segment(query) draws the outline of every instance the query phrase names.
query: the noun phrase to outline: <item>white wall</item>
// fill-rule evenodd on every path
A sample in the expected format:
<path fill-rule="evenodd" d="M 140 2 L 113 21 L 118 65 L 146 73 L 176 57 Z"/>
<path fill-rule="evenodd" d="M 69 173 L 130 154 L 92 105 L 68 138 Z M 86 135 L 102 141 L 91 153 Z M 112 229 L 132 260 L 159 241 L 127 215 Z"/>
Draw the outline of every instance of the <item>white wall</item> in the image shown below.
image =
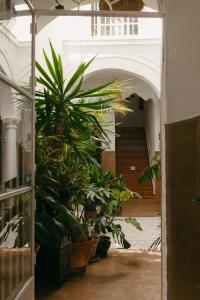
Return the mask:
<path fill-rule="evenodd" d="M 31 67 L 31 46 L 30 41 L 26 41 L 18 40 L 19 37 L 15 30 L 15 25 L 10 24 L 7 29 L 4 27 L 0 27 L 0 65 L 3 69 L 7 76 L 11 79 L 19 83 L 19 84 L 30 83 Z M 18 24 L 17 20 L 15 24 Z M 26 19 L 23 21 L 27 21 Z"/>
<path fill-rule="evenodd" d="M 97 39 L 93 37 L 91 35 L 91 21 L 90 17 L 59 17 L 59 19 L 56 19 L 52 22 L 56 23 L 61 22 L 65 24 L 66 31 L 65 29 L 63 32 L 63 36 L 64 40 L 80 40 L 89 39 L 93 40 Z M 136 35 L 132 37 L 128 37 L 128 39 L 132 40 L 151 39 L 161 39 L 162 34 L 162 30 L 161 21 L 160 19 L 142 18 L 138 19 L 138 35 Z M 106 38 L 111 39 L 115 39 L 116 37 L 105 36 L 103 37 L 98 37 L 98 39 L 102 39 Z M 97 22 L 99 21 L 100 17 L 98 17 Z M 66 30 L 70 28 L 74 30 Z M 123 38 L 127 39 L 127 36 Z"/>
<path fill-rule="evenodd" d="M 200 1 L 196 0 L 184 0 L 180 1 L 169 0 L 164 1 L 165 5 L 166 19 L 166 33 L 167 31 L 166 42 L 167 47 L 166 50 L 166 85 L 165 90 L 167 97 L 167 122 L 169 123 L 188 118 L 195 115 L 199 115 L 200 111 L 200 50 L 200 40 L 199 36 L 200 20 Z"/>
<path fill-rule="evenodd" d="M 161 53 L 161 21 L 158 19 L 139 19 L 139 35 L 131 38 L 127 37 L 122 39 L 110 38 L 91 38 L 91 17 L 59 17 L 50 22 L 37 36 L 37 59 L 43 64 L 43 60 L 42 48 L 46 48 L 49 53 L 49 40 L 50 38 L 57 52 L 61 52 L 63 61 L 65 76 L 70 76 L 82 60 L 88 60 L 97 55 L 97 56 L 87 73 L 85 82 L 86 86 L 90 87 L 115 79 L 123 80 L 126 79 L 132 79 L 129 83 L 130 89 L 124 95 L 125 98 L 133 93 L 136 93 L 146 100 L 153 99 L 153 106 L 147 104 L 144 115 L 145 120 L 149 154 L 151 158 L 156 150 L 159 150 L 159 139 L 158 139 L 160 128 L 158 111 L 157 106 L 160 90 L 160 75 Z M 136 108 L 133 120 L 133 124 L 137 124 L 144 125 L 143 116 Z M 115 129 L 114 124 L 109 129 L 114 133 L 110 135 L 111 145 L 111 150 L 115 150 Z M 114 121 L 114 116 L 109 116 L 110 120 Z M 45 23 L 48 18 L 42 17 Z"/>
<path fill-rule="evenodd" d="M 145 102 L 144 108 L 145 120 L 145 126 L 146 134 L 147 144 L 149 155 L 150 160 L 152 159 L 155 154 L 155 151 L 160 151 L 160 144 L 159 139 L 160 127 L 157 126 L 158 122 L 157 123 L 157 119 L 159 119 L 158 113 L 156 110 L 157 106 L 157 102 L 155 100 L 151 99 L 149 99 L 149 100 Z"/>

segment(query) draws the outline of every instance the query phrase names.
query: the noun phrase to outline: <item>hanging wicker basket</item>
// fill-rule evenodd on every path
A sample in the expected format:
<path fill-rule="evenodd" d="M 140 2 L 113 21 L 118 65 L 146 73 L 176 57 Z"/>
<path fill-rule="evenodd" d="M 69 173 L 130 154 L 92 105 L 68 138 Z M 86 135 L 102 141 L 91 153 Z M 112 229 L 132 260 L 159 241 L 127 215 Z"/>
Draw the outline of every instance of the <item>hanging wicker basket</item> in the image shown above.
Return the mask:
<path fill-rule="evenodd" d="M 124 11 L 140 11 L 143 9 L 144 5 L 144 4 L 143 0 L 118 0 L 120 1 L 114 0 L 100 0 L 99 3 L 99 9 L 102 10 L 107 10 Z"/>

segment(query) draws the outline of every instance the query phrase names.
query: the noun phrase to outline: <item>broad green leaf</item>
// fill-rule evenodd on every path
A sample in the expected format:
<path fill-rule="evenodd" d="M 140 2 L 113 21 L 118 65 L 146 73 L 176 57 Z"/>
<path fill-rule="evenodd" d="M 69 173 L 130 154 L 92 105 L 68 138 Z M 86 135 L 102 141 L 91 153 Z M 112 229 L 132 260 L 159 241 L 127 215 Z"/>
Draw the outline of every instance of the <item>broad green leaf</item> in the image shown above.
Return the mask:
<path fill-rule="evenodd" d="M 126 222 L 131 224 L 137 229 L 140 231 L 142 231 L 142 228 L 140 224 L 136 219 L 137 218 L 131 217 L 129 217 L 125 219 Z"/>

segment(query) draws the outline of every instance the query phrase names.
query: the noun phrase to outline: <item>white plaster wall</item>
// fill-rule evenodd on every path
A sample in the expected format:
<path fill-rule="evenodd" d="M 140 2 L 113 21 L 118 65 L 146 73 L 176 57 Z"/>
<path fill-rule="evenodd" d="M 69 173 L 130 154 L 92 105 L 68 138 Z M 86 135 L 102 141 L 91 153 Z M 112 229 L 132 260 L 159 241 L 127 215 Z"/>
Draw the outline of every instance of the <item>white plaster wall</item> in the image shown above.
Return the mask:
<path fill-rule="evenodd" d="M 30 83 L 31 69 L 32 69 L 31 62 L 32 57 L 31 56 L 32 49 L 31 46 L 31 40 L 30 25 L 32 21 L 31 16 L 24 16 L 22 17 L 17 17 L 5 22 L 0 24 L 0 72 L 1 72 L 19 85 L 22 86 L 26 85 Z M 16 103 L 16 91 L 10 87 L 2 81 L 0 83 L 0 113 L 2 119 L 21 119 L 21 108 Z"/>
<path fill-rule="evenodd" d="M 198 32 L 200 25 L 200 1 L 194 0 L 186 1 L 188 0 L 165 0 L 166 24 L 166 71 L 165 92 L 167 96 L 166 100 L 167 106 L 167 122 L 169 123 L 188 118 L 200 114 L 200 61 L 199 57 L 200 39 Z"/>
<path fill-rule="evenodd" d="M 66 40 L 84 40 L 90 38 L 88 39 L 93 40 L 97 39 L 93 37 L 91 35 L 91 21 L 90 17 L 60 17 L 53 20 L 53 24 L 58 23 L 66 24 L 63 26 L 67 29 L 63 31 L 63 39 Z M 132 40 L 155 39 L 161 39 L 162 34 L 162 30 L 161 21 L 160 19 L 142 18 L 138 19 L 138 35 L 136 35 L 132 37 L 128 37 L 128 39 Z M 117 37 L 109 37 L 111 36 L 105 37 L 106 36 L 102 37 L 98 37 L 98 39 L 103 39 L 107 38 L 108 39 L 112 38 L 113 39 L 117 39 Z M 97 17 L 97 23 L 100 22 L 100 17 Z M 127 39 L 126 35 L 123 39 Z"/>
<path fill-rule="evenodd" d="M 92 39 L 90 33 L 90 18 L 77 18 L 73 17 L 65 18 L 61 17 L 55 19 L 47 26 L 43 28 L 37 36 L 37 41 L 36 56 L 38 61 L 44 65 L 44 60 L 42 51 L 44 47 L 48 54 L 50 53 L 49 44 L 49 39 L 51 39 L 56 51 L 61 53 L 63 60 L 65 75 L 69 75 L 80 62 L 82 59 L 86 60 L 97 54 L 98 55 L 87 74 L 88 79 L 92 75 L 93 84 L 95 84 L 94 73 L 104 69 L 102 82 L 116 78 L 120 80 L 131 78 L 130 86 L 131 90 L 124 94 L 124 98 L 134 92 L 135 92 L 145 99 L 151 98 L 156 100 L 160 90 L 160 63 L 161 59 L 160 20 L 151 20 L 141 19 L 139 27 L 139 35 L 133 39 L 127 38 L 115 40 L 103 39 Z M 31 56 L 31 52 L 29 39 L 30 35 L 29 31 L 24 29 L 20 33 L 19 28 L 22 28 L 22 22 L 31 22 L 27 19 L 19 18 L 15 24 L 6 31 L 4 30 L 0 32 L 1 47 L 0 56 L 0 63 L 8 76 L 18 82 L 29 82 L 31 68 L 30 64 Z M 156 138 L 158 129 L 155 124 L 159 118 L 155 119 L 148 116 L 150 126 L 148 126 L 147 133 L 151 142 L 149 148 L 152 153 L 158 143 Z M 111 149 L 115 149 L 114 134 L 111 138 Z M 135 114 L 135 118 L 133 122 L 140 123 L 139 114 Z M 107 73 L 108 69 L 112 69 L 111 73 Z M 49 17 L 43 17 L 47 21 Z M 105 73 L 109 75 L 105 79 Z M 70 41 L 69 37 L 75 39 Z M 101 83 L 101 75 L 99 79 Z"/>
<path fill-rule="evenodd" d="M 97 38 L 91 38 L 91 17 L 60 17 L 53 20 L 37 34 L 37 59 L 42 62 L 43 61 L 42 48 L 48 49 L 48 45 L 49 39 L 51 39 L 57 51 L 63 54 L 63 61 L 66 74 L 70 73 L 80 62 L 80 60 L 87 60 L 96 55 L 97 57 L 92 67 L 92 71 L 102 68 L 110 62 L 114 67 L 116 63 L 110 60 L 110 58 L 116 58 L 115 61 L 118 61 L 117 69 L 118 68 L 120 59 L 123 59 L 124 68 L 131 64 L 134 72 L 141 76 L 145 74 L 149 81 L 157 89 L 158 94 L 160 90 L 160 72 L 161 50 L 161 21 L 158 19 L 139 19 L 139 35 L 133 37 L 115 38 L 117 37 Z M 46 23 L 49 17 L 42 17 Z"/>
<path fill-rule="evenodd" d="M 149 157 L 150 161 L 153 157 L 155 153 L 155 151 L 159 151 L 160 150 L 159 143 L 159 127 L 158 129 L 156 125 L 157 125 L 156 118 L 157 118 L 156 105 L 155 100 L 151 99 L 147 100 L 144 105 L 145 123 L 145 127 L 147 144 L 149 155 Z"/>
<path fill-rule="evenodd" d="M 43 30 L 38 33 L 36 37 L 36 60 L 45 67 L 45 63 L 43 53 L 43 48 L 49 57 L 51 54 L 49 43 L 50 40 L 56 52 L 62 55 L 63 53 L 62 42 L 63 44 L 63 36 L 65 29 L 68 30 L 68 28 L 65 28 L 59 20 L 61 18 L 58 18 L 53 21 L 43 28 Z M 47 17 L 42 17 L 44 20 L 49 18 Z"/>
<path fill-rule="evenodd" d="M 22 84 L 30 82 L 31 68 L 31 45 L 29 41 L 19 41 L 15 35 L 10 30 L 5 29 L 7 28 L 0 27 L 0 64 L 7 76 L 11 79 L 22 85 Z"/>

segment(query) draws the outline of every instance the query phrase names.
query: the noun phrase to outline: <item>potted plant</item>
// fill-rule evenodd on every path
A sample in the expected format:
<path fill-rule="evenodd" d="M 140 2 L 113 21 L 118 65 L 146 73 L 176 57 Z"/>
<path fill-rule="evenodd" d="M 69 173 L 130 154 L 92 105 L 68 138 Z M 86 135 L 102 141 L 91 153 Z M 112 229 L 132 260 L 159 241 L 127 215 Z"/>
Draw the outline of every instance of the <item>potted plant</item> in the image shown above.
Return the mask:
<path fill-rule="evenodd" d="M 96 256 L 105 257 L 107 254 L 108 249 L 110 248 L 111 243 L 110 239 L 112 235 L 115 242 L 119 243 L 119 244 L 122 248 L 127 249 L 131 247 L 131 245 L 127 240 L 124 233 L 123 233 L 121 225 L 117 223 L 117 220 L 114 215 L 106 214 L 108 213 L 102 211 L 93 221 L 94 227 L 96 232 L 100 234 L 100 239 L 97 248 Z M 126 222 L 131 224 L 136 228 L 141 231 L 143 230 L 137 220 L 133 217 L 130 217 L 125 219 Z"/>
<path fill-rule="evenodd" d="M 68 228 L 71 226 L 79 226 L 77 220 L 69 209 L 61 203 L 59 192 L 62 186 L 55 176 L 55 168 L 59 168 L 59 164 L 53 159 L 54 152 L 49 145 L 49 137 L 45 136 L 45 138 L 39 131 L 36 135 L 36 161 L 37 169 L 35 178 L 36 184 L 35 194 L 37 205 L 35 220 L 35 237 L 36 243 L 40 245 L 40 248 L 37 254 L 36 267 L 36 282 L 42 284 L 50 284 L 59 286 L 70 277 L 71 272 L 70 268 L 71 244 L 69 237 L 69 232 Z"/>
<path fill-rule="evenodd" d="M 50 42 L 51 54 L 51 58 L 49 58 L 44 50 L 44 57 L 46 65 L 46 70 L 37 62 L 36 65 L 38 72 L 37 81 L 40 88 L 36 92 L 36 102 L 37 118 L 36 129 L 38 140 L 36 140 L 36 148 L 42 151 L 42 159 L 37 160 L 37 179 L 36 186 L 37 214 L 36 232 L 40 234 L 41 226 L 48 239 L 53 237 L 52 246 L 59 248 L 62 242 L 62 238 L 68 236 L 72 239 L 71 252 L 71 257 L 73 261 L 71 265 L 74 269 L 84 270 L 86 262 L 79 267 L 75 265 L 74 257 L 82 256 L 79 254 L 75 256 L 76 248 L 84 252 L 84 244 L 89 250 L 90 241 L 94 240 L 89 232 L 84 228 L 89 228 L 87 218 L 85 218 L 85 211 L 94 204 L 92 198 L 95 199 L 101 198 L 100 191 L 107 192 L 102 188 L 91 184 L 89 172 L 92 164 L 99 164 L 95 158 L 99 148 L 99 143 L 109 144 L 109 140 L 106 132 L 107 121 L 104 122 L 103 114 L 111 111 L 116 108 L 120 111 L 126 111 L 121 95 L 121 88 L 125 88 L 124 84 L 119 84 L 115 80 L 93 88 L 85 90 L 82 87 L 85 72 L 91 64 L 93 59 L 86 63 L 82 62 L 68 81 L 65 81 L 61 57 L 55 53 L 54 48 Z M 43 219 L 48 221 L 50 226 L 42 226 Z M 40 236 L 36 233 L 38 240 Z M 46 183 L 50 180 L 50 184 Z"/>
<path fill-rule="evenodd" d="M 72 268 L 76 267 L 73 259 L 75 256 L 76 248 L 82 248 L 83 244 L 90 245 L 88 234 L 84 230 L 85 222 L 78 212 L 83 201 L 82 191 L 88 190 L 87 170 L 90 165 L 96 163 L 94 159 L 97 147 L 95 142 L 98 140 L 107 144 L 108 138 L 102 120 L 99 116 L 106 110 L 107 112 L 113 108 L 121 99 L 120 88 L 115 81 L 109 82 L 97 87 L 83 91 L 82 86 L 84 73 L 93 61 L 93 59 L 87 63 L 82 62 L 70 79 L 65 81 L 61 57 L 55 53 L 54 48 L 50 42 L 51 54 L 51 60 L 44 50 L 44 57 L 46 65 L 46 71 L 37 61 L 36 65 L 38 72 L 37 82 L 40 88 L 36 92 L 36 107 L 37 113 L 36 134 L 36 162 L 37 166 L 36 195 L 37 204 L 36 219 L 36 239 L 41 244 L 51 245 L 54 249 L 59 249 L 67 235 L 72 238 L 71 252 L 72 264 Z M 82 241 L 77 241 L 77 235 L 83 239 Z M 84 264 L 79 269 L 85 269 Z"/>
<path fill-rule="evenodd" d="M 102 258 L 106 257 L 109 249 L 111 245 L 111 237 L 107 235 L 104 235 L 104 234 L 100 236 L 96 251 L 96 257 L 98 257 Z"/>
<path fill-rule="evenodd" d="M 83 196 L 79 197 L 75 200 L 73 200 L 74 206 L 74 214 L 78 221 L 81 227 L 73 226 L 70 229 L 70 234 L 72 242 L 71 247 L 71 269 L 72 273 L 78 273 L 86 271 L 86 267 L 89 261 L 91 253 L 92 242 L 89 234 L 88 225 L 86 220 L 84 217 L 84 207 L 80 206 L 83 201 Z M 78 194 L 79 196 L 79 190 L 78 192 L 76 191 L 75 195 Z"/>
<path fill-rule="evenodd" d="M 89 261 L 91 254 L 92 241 L 89 237 L 89 233 L 88 232 L 87 227 L 83 222 L 82 224 L 82 232 L 75 230 L 72 234 L 71 256 L 71 269 L 72 273 L 78 273 L 86 271 L 86 267 Z"/>
<path fill-rule="evenodd" d="M 130 246 L 129 242 L 127 241 L 123 232 L 120 224 L 116 224 L 117 219 L 116 218 L 121 210 L 122 205 L 124 201 L 128 201 L 131 197 L 140 195 L 132 192 L 126 187 L 124 179 L 122 175 L 118 178 L 115 178 L 111 172 L 104 174 L 102 172 L 98 167 L 94 166 L 91 173 L 91 180 L 98 188 L 98 192 L 95 193 L 99 195 L 93 199 L 94 203 L 99 207 L 99 210 L 95 217 L 90 219 L 92 228 L 94 232 L 101 235 L 97 249 L 96 255 L 102 257 L 106 256 L 108 250 L 111 244 L 110 235 L 112 235 L 115 241 L 116 241 L 124 248 L 129 248 Z M 135 226 L 138 230 L 142 230 L 139 224 L 135 218 L 125 218 L 126 222 L 130 223 Z"/>

